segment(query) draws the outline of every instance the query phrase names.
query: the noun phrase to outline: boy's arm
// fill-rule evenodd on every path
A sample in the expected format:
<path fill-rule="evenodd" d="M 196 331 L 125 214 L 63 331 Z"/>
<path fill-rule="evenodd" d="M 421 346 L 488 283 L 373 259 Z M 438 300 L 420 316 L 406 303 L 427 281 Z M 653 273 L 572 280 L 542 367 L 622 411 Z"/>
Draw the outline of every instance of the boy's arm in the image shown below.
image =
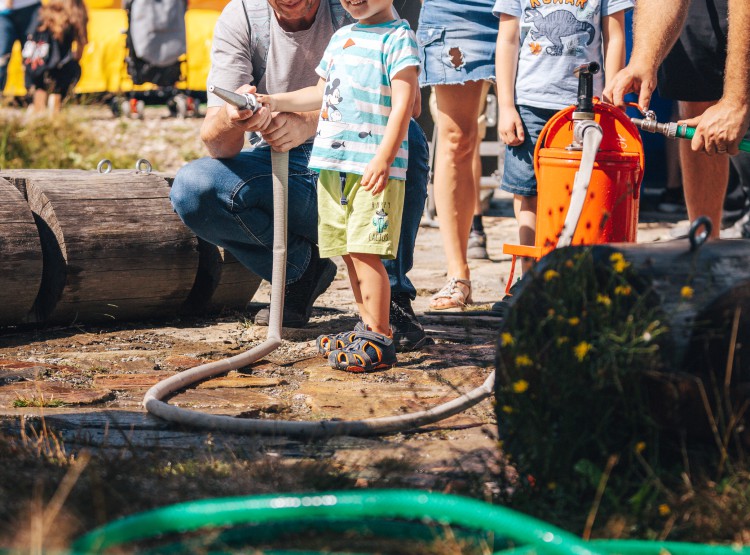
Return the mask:
<path fill-rule="evenodd" d="M 361 182 L 363 188 L 377 194 L 385 188 L 389 177 L 390 168 L 406 135 L 408 128 L 418 87 L 418 70 L 416 66 L 409 66 L 398 72 L 393 78 L 391 84 L 391 111 L 383 138 L 374 157 L 365 169 Z"/>
<path fill-rule="evenodd" d="M 616 74 L 625 67 L 626 54 L 625 33 L 625 11 L 620 11 L 603 17 L 602 35 L 603 39 L 605 82 L 605 87 L 609 84 Z"/>
<path fill-rule="evenodd" d="M 518 62 L 520 30 L 518 18 L 507 14 L 500 14 L 499 28 L 496 45 L 496 75 L 499 115 L 498 132 L 504 143 L 513 146 L 521 145 L 524 140 L 524 133 L 521 119 L 515 107 L 515 82 Z"/>
<path fill-rule="evenodd" d="M 273 112 L 305 112 L 321 109 L 326 80 L 320 77 L 317 85 L 289 92 L 267 95 L 257 94 L 257 98 L 261 104 L 265 105 Z"/>

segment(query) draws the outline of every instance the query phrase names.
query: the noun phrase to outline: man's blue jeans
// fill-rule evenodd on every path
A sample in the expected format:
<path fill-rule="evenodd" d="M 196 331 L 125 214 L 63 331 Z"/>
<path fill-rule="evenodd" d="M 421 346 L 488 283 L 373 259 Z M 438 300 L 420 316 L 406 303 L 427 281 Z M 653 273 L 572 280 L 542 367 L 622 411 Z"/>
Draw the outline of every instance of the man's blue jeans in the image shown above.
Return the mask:
<path fill-rule="evenodd" d="M 5 88 L 7 77 L 7 70 L 11 55 L 14 43 L 18 40 L 23 44 L 25 40 L 28 27 L 34 15 L 40 6 L 40 2 L 23 8 L 3 11 L 0 15 L 0 95 Z"/>
<path fill-rule="evenodd" d="M 171 199 L 174 209 L 183 221 L 198 237 L 226 249 L 245 266 L 264 279 L 270 280 L 272 273 L 273 211 L 272 176 L 270 148 L 262 147 L 243 151 L 231 159 L 202 158 L 188 164 L 179 170 L 172 186 Z M 289 152 L 289 176 L 287 228 L 287 283 L 298 281 L 311 259 L 311 247 L 317 243 L 317 198 L 316 193 L 317 173 L 308 169 L 311 145 L 302 145 Z M 416 290 L 406 274 L 412 268 L 414 247 L 425 202 L 428 177 L 428 149 L 425 134 L 413 119 L 409 127 L 409 155 L 401 236 L 397 259 L 383 261 L 390 278 L 392 293 L 408 293 L 413 300 Z"/>

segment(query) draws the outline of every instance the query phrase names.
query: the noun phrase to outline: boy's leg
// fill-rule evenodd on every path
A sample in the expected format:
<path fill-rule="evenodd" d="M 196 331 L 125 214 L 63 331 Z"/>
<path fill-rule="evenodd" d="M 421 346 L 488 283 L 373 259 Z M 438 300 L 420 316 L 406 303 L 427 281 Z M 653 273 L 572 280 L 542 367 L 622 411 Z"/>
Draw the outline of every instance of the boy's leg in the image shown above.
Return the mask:
<path fill-rule="evenodd" d="M 362 320 L 373 331 L 387 336 L 391 335 L 389 320 L 390 294 L 389 277 L 382 263 L 380 256 L 367 253 L 351 253 L 347 256 L 351 261 L 351 265 L 347 263 L 350 273 L 350 281 L 355 297 L 359 296 L 358 306 Z"/>
<path fill-rule="evenodd" d="M 515 194 L 514 197 L 514 213 L 518 223 L 519 229 L 519 243 L 522 245 L 528 245 L 533 246 L 535 242 L 537 203 L 538 196 L 524 196 Z M 522 272 L 524 273 L 530 270 L 534 263 L 533 259 L 527 258 L 522 258 Z"/>

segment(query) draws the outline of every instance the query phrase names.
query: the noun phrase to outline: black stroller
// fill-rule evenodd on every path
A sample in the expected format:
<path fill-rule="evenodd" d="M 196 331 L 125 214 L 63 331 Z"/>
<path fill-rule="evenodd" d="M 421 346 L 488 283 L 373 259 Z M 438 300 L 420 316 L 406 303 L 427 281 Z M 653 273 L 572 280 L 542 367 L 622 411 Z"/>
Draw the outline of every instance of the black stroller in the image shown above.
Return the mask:
<path fill-rule="evenodd" d="M 143 118 L 146 103 L 166 103 L 172 116 L 183 117 L 199 115 L 199 101 L 176 87 L 177 83 L 184 80 L 182 69 L 186 48 L 185 14 L 187 9 L 186 0 L 124 0 L 123 6 L 127 13 L 128 27 L 126 34 L 127 55 L 125 61 L 128 74 L 135 85 L 156 84 L 156 89 L 130 92 L 125 100 L 115 99 L 112 107 L 114 113 L 134 117 Z"/>

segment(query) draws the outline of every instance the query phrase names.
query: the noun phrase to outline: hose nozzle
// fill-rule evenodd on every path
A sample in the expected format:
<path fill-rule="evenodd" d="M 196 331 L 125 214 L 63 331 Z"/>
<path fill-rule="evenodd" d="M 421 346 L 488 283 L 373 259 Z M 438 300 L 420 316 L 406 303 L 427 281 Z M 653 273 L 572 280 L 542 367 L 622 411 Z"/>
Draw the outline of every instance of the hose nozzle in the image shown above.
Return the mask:
<path fill-rule="evenodd" d="M 678 137 L 678 124 L 673 122 L 661 123 L 652 118 L 640 119 L 642 118 L 631 118 L 631 122 L 643 131 L 661 134 L 669 138 L 674 138 Z"/>
<path fill-rule="evenodd" d="M 254 112 L 260 108 L 260 104 L 255 95 L 248 93 L 239 94 L 211 84 L 208 88 L 208 92 L 214 94 L 226 102 L 236 107 L 241 110 L 251 110 Z"/>

